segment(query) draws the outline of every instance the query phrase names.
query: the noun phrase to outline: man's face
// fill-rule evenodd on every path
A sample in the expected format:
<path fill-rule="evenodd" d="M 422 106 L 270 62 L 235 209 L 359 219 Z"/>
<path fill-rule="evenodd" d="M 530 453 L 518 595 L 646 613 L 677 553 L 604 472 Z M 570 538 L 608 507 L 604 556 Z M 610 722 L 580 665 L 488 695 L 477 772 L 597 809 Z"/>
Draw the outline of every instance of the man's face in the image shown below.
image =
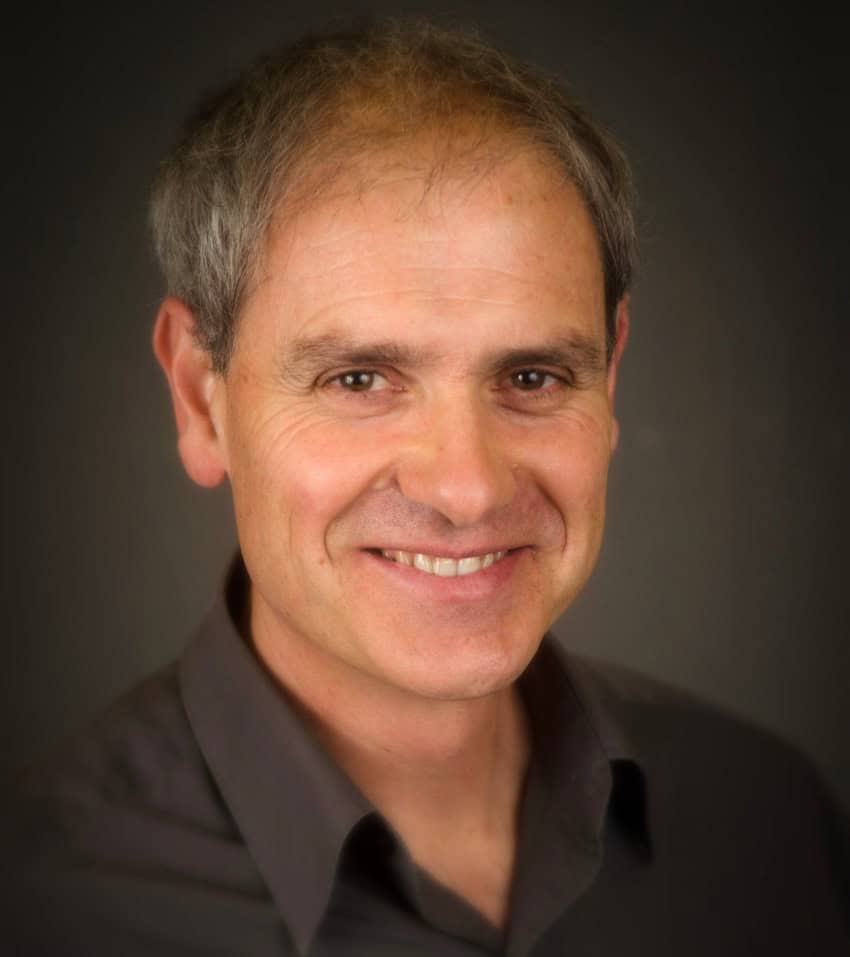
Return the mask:
<path fill-rule="evenodd" d="M 527 155 L 506 160 L 478 179 L 448 176 L 428 187 L 419 173 L 388 172 L 367 189 L 343 189 L 272 229 L 260 281 L 243 307 L 232 361 L 214 399 L 223 438 L 222 455 L 232 486 L 240 544 L 252 582 L 252 626 L 263 656 L 299 655 L 404 693 L 443 699 L 473 698 L 503 688 L 517 677 L 536 651 L 543 634 L 585 582 L 596 559 L 603 525 L 606 477 L 614 432 L 605 348 L 603 280 L 595 232 L 578 194 L 539 161 Z"/>

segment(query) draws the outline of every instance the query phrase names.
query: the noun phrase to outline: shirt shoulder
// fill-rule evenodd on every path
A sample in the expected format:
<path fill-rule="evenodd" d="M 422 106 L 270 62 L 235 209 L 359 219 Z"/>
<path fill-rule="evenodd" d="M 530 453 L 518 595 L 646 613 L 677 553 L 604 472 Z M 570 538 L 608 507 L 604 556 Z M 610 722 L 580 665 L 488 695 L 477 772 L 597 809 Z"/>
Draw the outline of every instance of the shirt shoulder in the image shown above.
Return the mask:
<path fill-rule="evenodd" d="M 176 663 L 147 678 L 120 698 L 51 758 L 26 771 L 6 798 L 3 840 L 7 874 L 14 886 L 3 889 L 14 940 L 21 940 L 22 953 L 66 954 L 69 941 L 80 941 L 81 953 L 170 953 L 169 946 L 209 947 L 225 940 L 233 922 L 226 917 L 233 911 L 243 916 L 245 925 L 273 934 L 274 916 L 262 881 L 211 776 L 183 708 Z"/>
<path fill-rule="evenodd" d="M 13 806 L 34 829 L 31 850 L 48 849 L 49 843 L 66 841 L 68 849 L 84 854 L 108 853 L 120 856 L 123 845 L 147 828 L 166 829 L 170 826 L 224 836 L 233 830 L 223 805 L 216 798 L 213 785 L 183 708 L 175 663 L 150 676 L 113 703 L 84 730 L 66 742 L 55 755 L 26 771 L 17 784 L 12 795 Z M 132 850 L 137 853 L 143 849 L 135 845 Z"/>
<path fill-rule="evenodd" d="M 850 827 L 848 817 L 809 758 L 781 736 L 673 686 L 622 666 L 594 659 L 570 656 L 570 678 L 577 695 L 592 714 L 601 715 L 600 728 L 612 717 L 623 737 L 609 745 L 642 769 L 655 867 L 672 887 L 704 885 L 705 899 L 734 899 L 737 888 L 755 910 L 760 900 L 775 907 L 805 908 L 832 925 L 838 913 L 850 922 Z"/>
<path fill-rule="evenodd" d="M 669 774 L 680 775 L 693 766 L 702 768 L 702 774 L 750 768 L 755 782 L 770 774 L 787 774 L 808 778 L 816 775 L 810 760 L 797 748 L 778 734 L 681 688 L 623 665 L 589 657 L 569 655 L 570 678 L 577 695 L 602 727 L 612 724 L 621 736 L 612 745 L 645 765 L 648 776 L 665 778 Z"/>

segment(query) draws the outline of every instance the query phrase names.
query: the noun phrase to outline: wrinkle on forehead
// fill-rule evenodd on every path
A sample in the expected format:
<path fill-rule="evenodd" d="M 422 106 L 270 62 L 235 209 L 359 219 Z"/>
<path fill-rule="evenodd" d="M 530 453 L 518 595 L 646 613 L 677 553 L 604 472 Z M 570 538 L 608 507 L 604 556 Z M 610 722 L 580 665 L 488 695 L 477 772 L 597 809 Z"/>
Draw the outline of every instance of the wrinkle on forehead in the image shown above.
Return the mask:
<path fill-rule="evenodd" d="M 567 243 L 588 242 L 598 256 L 599 248 L 594 226 L 576 187 L 563 177 L 553 178 L 549 170 L 526 158 L 516 158 L 493 169 L 475 184 L 447 180 L 437 189 L 430 189 L 419 176 L 389 177 L 377 181 L 366 192 L 338 191 L 311 206 L 280 219 L 269 235 L 263 278 L 267 278 L 269 261 L 274 259 L 277 270 L 282 265 L 277 251 L 285 249 L 299 257 L 299 268 L 309 271 L 311 256 L 335 245 L 350 258 L 335 263 L 335 268 L 361 267 L 373 250 L 367 240 L 370 234 L 398 231 L 405 243 L 392 251 L 394 264 L 412 269 L 422 269 L 421 249 L 429 247 L 437 252 L 449 241 L 462 243 L 464 259 L 461 263 L 450 257 L 440 263 L 441 270 L 466 270 L 472 265 L 499 273 L 499 267 L 493 263 L 492 250 L 476 236 L 477 249 L 466 242 L 467 226 L 492 223 L 503 242 L 509 225 L 512 238 L 525 237 L 533 226 L 539 226 L 538 208 L 545 211 L 568 193 L 572 202 L 561 205 L 557 227 Z M 361 243 L 356 257 L 352 258 L 350 239 Z M 410 250 L 409 262 L 405 262 L 405 250 Z M 571 228 L 579 220 L 579 229 Z"/>
<path fill-rule="evenodd" d="M 600 316 L 599 336 L 604 332 L 604 281 L 596 229 L 577 188 L 551 165 L 526 151 L 514 151 L 495 160 L 488 156 L 485 175 L 448 178 L 439 184 L 424 182 L 413 161 L 389 156 L 382 168 L 367 170 L 373 181 L 369 189 L 362 189 L 363 172 L 356 170 L 313 204 L 280 216 L 269 236 L 263 272 L 246 299 L 246 308 L 255 294 L 262 294 L 258 306 L 275 311 L 283 322 L 278 329 L 284 338 L 305 332 L 307 328 L 345 315 L 350 322 L 369 321 L 373 311 L 404 310 L 411 319 L 430 303 L 439 307 L 428 323 L 445 312 L 446 319 L 465 304 L 516 311 L 517 320 L 534 313 L 537 303 L 560 299 L 561 312 Z"/>
<path fill-rule="evenodd" d="M 391 189 L 399 195 L 403 186 L 411 185 L 405 204 L 396 209 L 394 215 L 397 222 L 417 217 L 429 218 L 442 216 L 447 202 L 461 203 L 468 199 L 484 184 L 495 183 L 497 196 L 506 207 L 519 202 L 548 202 L 552 193 L 565 187 L 575 189 L 563 167 L 553 155 L 525 135 L 509 129 L 487 133 L 478 131 L 466 120 L 458 124 L 459 133 L 443 127 L 436 131 L 424 130 L 389 148 L 385 145 L 372 148 L 358 141 L 342 160 L 318 162 L 312 167 L 302 164 L 289 174 L 293 184 L 287 190 L 266 232 L 266 238 L 255 265 L 253 286 L 264 280 L 271 246 L 277 246 L 283 233 L 296 231 L 300 219 L 320 210 L 328 212 L 331 222 L 337 217 L 333 213 L 349 209 L 353 202 L 361 202 L 377 189 Z M 537 171 L 530 189 L 520 178 L 507 188 L 498 175 L 499 169 L 512 165 Z M 548 180 L 548 188 L 541 192 L 541 183 Z"/>

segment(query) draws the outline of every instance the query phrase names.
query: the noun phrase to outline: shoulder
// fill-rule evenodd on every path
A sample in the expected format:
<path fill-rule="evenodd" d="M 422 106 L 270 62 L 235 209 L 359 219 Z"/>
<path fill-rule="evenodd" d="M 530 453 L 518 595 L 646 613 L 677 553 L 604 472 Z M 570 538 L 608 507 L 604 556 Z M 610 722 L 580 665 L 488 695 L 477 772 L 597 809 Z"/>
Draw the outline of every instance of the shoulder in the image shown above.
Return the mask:
<path fill-rule="evenodd" d="M 9 797 L 9 815 L 15 826 L 11 841 L 33 862 L 43 855 L 133 864 L 134 869 L 165 866 L 178 870 L 190 856 L 177 854 L 177 847 L 193 836 L 229 840 L 236 834 L 233 822 L 219 795 L 184 709 L 176 662 L 151 676 L 127 692 L 51 757 L 30 769 L 18 780 Z"/>
<path fill-rule="evenodd" d="M 35 953 L 64 953 L 62 940 L 105 941 L 90 953 L 135 953 L 128 943 L 132 937 L 157 935 L 173 916 L 174 927 L 191 924 L 198 938 L 210 924 L 209 894 L 215 887 L 221 909 L 264 897 L 264 888 L 204 760 L 183 707 L 175 664 L 148 678 L 119 699 L 55 755 L 25 773 L 4 801 L 3 846 L 6 880 L 14 876 L 14 886 L 0 889 L 11 915 L 12 931 Z M 192 912 L 205 915 L 199 922 L 185 919 Z"/>
<path fill-rule="evenodd" d="M 832 903 L 833 909 L 847 914 L 850 888 L 850 833 L 846 812 L 841 809 L 810 760 L 780 736 L 678 688 L 625 667 L 593 659 L 569 656 L 570 681 L 589 712 L 613 716 L 624 734 L 630 755 L 643 771 L 654 859 L 672 882 L 704 883 L 708 897 L 720 887 L 746 889 L 752 900 L 754 887 L 765 901 L 808 902 L 814 915 Z"/>
<path fill-rule="evenodd" d="M 811 763 L 801 752 L 778 734 L 678 687 L 625 666 L 589 657 L 568 655 L 570 679 L 577 694 L 591 714 L 610 715 L 648 771 L 662 776 L 698 765 L 706 772 L 752 766 L 761 776 L 771 770 L 775 773 L 808 776 L 813 773 Z"/>
<path fill-rule="evenodd" d="M 56 754 L 26 771 L 10 796 L 12 805 L 34 832 L 28 836 L 34 847 L 63 841 L 82 853 L 110 847 L 118 853 L 129 832 L 137 833 L 146 820 L 152 825 L 181 821 L 214 828 L 222 826 L 221 807 L 209 799 L 212 795 L 208 773 L 185 714 L 179 690 L 176 665 L 171 665 L 141 682 L 106 709 L 85 730 L 67 741 Z M 19 838 L 28 833 L 18 818 Z"/>

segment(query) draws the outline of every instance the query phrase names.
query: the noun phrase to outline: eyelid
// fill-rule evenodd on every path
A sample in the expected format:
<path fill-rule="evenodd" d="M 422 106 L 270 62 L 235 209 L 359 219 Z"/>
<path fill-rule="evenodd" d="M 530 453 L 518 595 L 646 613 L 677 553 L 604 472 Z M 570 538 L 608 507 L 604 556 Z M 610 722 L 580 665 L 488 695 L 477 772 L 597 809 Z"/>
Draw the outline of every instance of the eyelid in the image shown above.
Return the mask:
<path fill-rule="evenodd" d="M 524 365 L 506 370 L 501 373 L 495 388 L 497 392 L 509 391 L 520 394 L 526 399 L 537 399 L 552 398 L 554 393 L 574 388 L 576 384 L 571 370 L 565 369 L 556 370 L 534 365 Z M 403 385 L 393 381 L 393 371 L 365 366 L 350 366 L 324 374 L 317 382 L 319 389 L 335 386 L 342 392 L 365 396 L 371 393 L 405 391 Z M 355 374 L 367 374 L 386 383 L 378 388 L 371 388 L 360 391 L 343 387 L 341 381 L 346 376 Z M 511 380 L 516 374 L 535 372 L 554 381 L 535 389 L 523 389 L 515 385 Z"/>
<path fill-rule="evenodd" d="M 521 373 L 535 372 L 540 374 L 545 377 L 547 376 L 566 386 L 574 386 L 574 377 L 570 370 L 564 369 L 553 370 L 553 369 L 540 366 L 529 365 L 527 366 L 516 367 L 506 371 L 502 378 L 510 382 L 513 377 Z"/>
<path fill-rule="evenodd" d="M 356 394 L 365 395 L 373 391 L 383 391 L 394 388 L 389 375 L 384 371 L 368 366 L 349 366 L 321 377 L 318 384 L 322 389 L 335 383 L 339 385 L 341 391 L 349 392 Z M 356 390 L 343 388 L 340 380 L 346 376 L 353 374 L 365 374 L 382 379 L 387 383 L 386 387 L 379 389 L 371 389 L 360 392 Z"/>
<path fill-rule="evenodd" d="M 535 407 L 541 411 L 558 406 L 567 399 L 569 392 L 575 387 L 569 376 L 569 370 L 561 369 L 557 371 L 545 367 L 530 365 L 524 365 L 511 369 L 501 376 L 495 391 L 501 394 L 503 403 L 519 410 L 531 411 Z M 523 389 L 513 383 L 512 378 L 521 372 L 536 372 L 544 376 L 544 382 L 538 389 Z M 546 376 L 552 378 L 550 382 L 545 381 Z"/>

